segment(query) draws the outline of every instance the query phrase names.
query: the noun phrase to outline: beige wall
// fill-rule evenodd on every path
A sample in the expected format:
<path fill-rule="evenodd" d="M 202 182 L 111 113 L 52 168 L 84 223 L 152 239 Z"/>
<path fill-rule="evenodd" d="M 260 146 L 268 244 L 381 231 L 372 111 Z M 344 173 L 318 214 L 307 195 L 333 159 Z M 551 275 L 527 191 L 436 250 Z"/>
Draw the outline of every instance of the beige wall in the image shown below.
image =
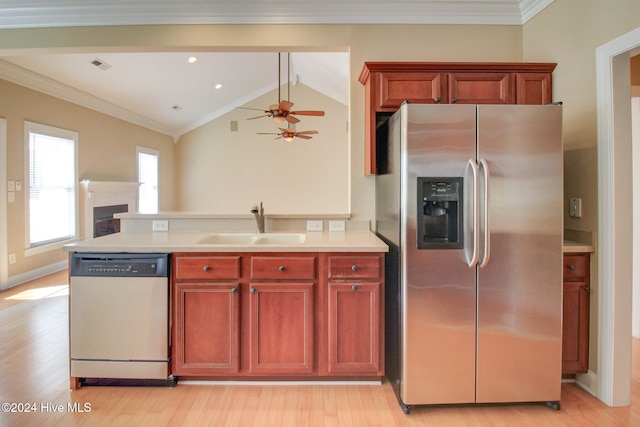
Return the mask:
<path fill-rule="evenodd" d="M 137 181 L 136 152 L 136 145 L 152 148 L 160 151 L 160 185 L 165 189 L 160 199 L 160 206 L 173 207 L 173 183 L 174 179 L 173 154 L 174 146 L 172 138 L 50 96 L 42 94 L 0 79 L 0 117 L 7 119 L 7 180 L 25 182 L 24 155 L 24 120 L 48 125 L 78 132 L 78 169 L 79 179 L 115 181 Z M 7 211 L 8 229 L 7 244 L 9 253 L 16 253 L 17 263 L 9 266 L 9 277 L 18 274 L 66 260 L 66 255 L 61 250 L 25 257 L 23 249 L 25 245 L 25 191 L 15 192 L 16 198 L 15 203 L 9 203 Z M 84 224 L 80 223 L 80 233 Z"/>
<path fill-rule="evenodd" d="M 569 197 L 581 197 L 583 201 L 583 218 L 570 218 L 565 207 L 565 227 L 589 231 L 597 237 L 598 225 L 597 135 L 595 50 L 601 46 L 639 26 L 640 2 L 633 0 L 556 0 L 523 27 L 523 60 L 528 61 L 546 61 L 559 63 L 554 73 L 554 100 L 564 102 L 565 181 L 564 186 L 566 208 Z M 590 370 L 596 371 L 597 344 L 595 340 L 597 327 L 597 252 L 592 259 L 591 313 Z"/>
<path fill-rule="evenodd" d="M 221 214 L 248 214 L 252 204 L 264 201 L 267 214 L 347 214 L 349 210 L 349 165 L 348 110 L 347 106 L 323 95 L 299 82 L 289 87 L 290 99 L 295 104 L 293 109 L 326 111 L 324 117 L 300 116 L 301 121 L 294 127 L 298 131 L 317 130 L 310 140 L 295 138 L 292 142 L 276 139 L 278 135 L 256 135 L 257 132 L 278 133 L 280 128 L 287 128 L 288 123 L 275 123 L 271 118 L 247 119 L 262 115 L 260 111 L 236 109 L 182 136 L 176 146 L 175 164 L 176 170 L 176 210 L 206 212 Z M 265 109 L 278 100 L 278 91 L 274 90 L 252 101 L 245 107 Z M 237 123 L 237 131 L 231 131 L 231 121 Z M 281 92 L 286 99 L 287 87 L 283 86 Z"/>

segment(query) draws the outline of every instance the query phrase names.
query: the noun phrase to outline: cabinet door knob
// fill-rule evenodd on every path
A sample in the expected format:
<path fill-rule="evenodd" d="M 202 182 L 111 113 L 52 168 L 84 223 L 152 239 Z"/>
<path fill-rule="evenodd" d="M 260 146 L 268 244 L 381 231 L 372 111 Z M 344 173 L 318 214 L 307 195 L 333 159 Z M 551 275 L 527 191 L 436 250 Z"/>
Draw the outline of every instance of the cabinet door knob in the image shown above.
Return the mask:
<path fill-rule="evenodd" d="M 451 103 L 456 103 L 457 102 L 457 98 L 452 98 L 451 101 Z"/>
<path fill-rule="evenodd" d="M 255 294 L 257 292 L 256 288 L 252 288 L 254 287 L 250 288 L 250 292 L 253 294 Z"/>
<path fill-rule="evenodd" d="M 352 285 L 352 287 L 351 287 L 353 291 L 357 291 L 358 289 L 358 285 L 354 285 L 356 284 Z"/>
<path fill-rule="evenodd" d="M 569 270 L 573 271 L 577 270 L 576 269 L 575 265 L 569 265 L 568 268 Z"/>
<path fill-rule="evenodd" d="M 206 264 L 203 268 L 203 271 L 207 272 L 210 271 L 210 267 L 207 265 Z"/>
<path fill-rule="evenodd" d="M 439 97 L 435 98 L 434 97 L 434 101 L 435 103 L 439 103 L 441 102 L 441 98 Z"/>
<path fill-rule="evenodd" d="M 231 289 L 231 293 L 234 294 L 238 292 L 238 289 L 235 287 Z"/>
<path fill-rule="evenodd" d="M 583 289 L 588 293 L 590 293 L 590 288 L 591 287 L 587 286 Z"/>
<path fill-rule="evenodd" d="M 357 265 L 353 265 L 351 268 L 352 271 L 356 271 L 358 270 L 358 266 Z"/>
<path fill-rule="evenodd" d="M 284 272 L 286 269 L 284 265 L 280 265 L 282 266 L 279 266 L 278 270 L 282 272 Z"/>

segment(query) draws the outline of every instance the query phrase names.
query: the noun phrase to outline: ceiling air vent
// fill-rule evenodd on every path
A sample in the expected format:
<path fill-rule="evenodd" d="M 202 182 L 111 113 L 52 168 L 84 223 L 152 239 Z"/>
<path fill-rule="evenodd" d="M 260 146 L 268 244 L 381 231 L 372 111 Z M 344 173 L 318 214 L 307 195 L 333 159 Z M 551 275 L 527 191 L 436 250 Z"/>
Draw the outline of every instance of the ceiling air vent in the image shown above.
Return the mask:
<path fill-rule="evenodd" d="M 93 64 L 93 65 L 105 71 L 111 68 L 111 65 L 107 64 L 107 63 L 97 58 L 90 63 Z"/>

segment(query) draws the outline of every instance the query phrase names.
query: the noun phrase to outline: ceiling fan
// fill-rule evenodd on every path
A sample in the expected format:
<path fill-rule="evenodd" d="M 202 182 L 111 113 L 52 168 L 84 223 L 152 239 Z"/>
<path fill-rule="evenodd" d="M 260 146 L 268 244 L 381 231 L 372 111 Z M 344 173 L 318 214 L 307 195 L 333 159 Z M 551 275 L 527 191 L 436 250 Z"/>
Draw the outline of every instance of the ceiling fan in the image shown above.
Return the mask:
<path fill-rule="evenodd" d="M 277 133 L 265 133 L 261 132 L 256 134 L 271 135 L 278 135 L 275 140 L 283 138 L 286 141 L 292 141 L 295 137 L 305 139 L 311 139 L 312 137 L 307 135 L 318 134 L 318 131 L 314 130 L 297 132 L 295 129 L 289 128 L 286 129 L 282 128 L 278 128 L 283 132 Z"/>
<path fill-rule="evenodd" d="M 289 101 L 289 92 L 290 72 L 289 68 L 290 64 L 290 53 L 287 53 L 288 66 L 287 67 L 287 100 L 282 100 L 280 91 L 281 83 L 280 71 L 281 53 L 278 51 L 278 99 L 279 103 L 270 105 L 266 110 L 244 107 L 237 107 L 239 108 L 259 111 L 263 111 L 265 113 L 259 116 L 248 118 L 247 120 L 257 119 L 263 117 L 269 117 L 278 123 L 282 123 L 286 122 L 294 124 L 300 121 L 295 115 L 318 116 L 324 116 L 324 111 L 308 110 L 290 111 L 294 104 Z"/>

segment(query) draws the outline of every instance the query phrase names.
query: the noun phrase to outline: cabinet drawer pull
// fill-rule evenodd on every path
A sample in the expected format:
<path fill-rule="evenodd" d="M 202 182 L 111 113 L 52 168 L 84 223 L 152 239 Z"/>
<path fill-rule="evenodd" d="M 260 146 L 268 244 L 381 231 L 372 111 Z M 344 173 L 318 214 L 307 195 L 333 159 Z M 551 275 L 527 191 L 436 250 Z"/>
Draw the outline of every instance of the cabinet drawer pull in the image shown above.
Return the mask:
<path fill-rule="evenodd" d="M 231 293 L 234 294 L 238 292 L 238 289 L 235 287 L 231 289 Z"/>
<path fill-rule="evenodd" d="M 353 291 L 357 291 L 358 289 L 358 285 L 354 285 L 356 284 L 352 285 L 352 287 L 351 287 Z"/>
<path fill-rule="evenodd" d="M 358 266 L 357 265 L 353 265 L 351 268 L 351 270 L 355 272 L 356 271 L 358 270 Z"/>
<path fill-rule="evenodd" d="M 279 271 L 284 272 L 286 269 L 284 265 L 280 265 L 278 269 Z"/>
<path fill-rule="evenodd" d="M 251 289 L 250 287 L 250 291 L 253 295 L 254 294 L 257 292 L 257 289 L 252 287 Z"/>
<path fill-rule="evenodd" d="M 207 272 L 210 271 L 210 267 L 207 265 L 206 264 L 203 268 L 203 271 Z"/>
<path fill-rule="evenodd" d="M 569 270 L 574 271 L 576 270 L 576 266 L 574 265 L 569 265 L 568 268 Z"/>

